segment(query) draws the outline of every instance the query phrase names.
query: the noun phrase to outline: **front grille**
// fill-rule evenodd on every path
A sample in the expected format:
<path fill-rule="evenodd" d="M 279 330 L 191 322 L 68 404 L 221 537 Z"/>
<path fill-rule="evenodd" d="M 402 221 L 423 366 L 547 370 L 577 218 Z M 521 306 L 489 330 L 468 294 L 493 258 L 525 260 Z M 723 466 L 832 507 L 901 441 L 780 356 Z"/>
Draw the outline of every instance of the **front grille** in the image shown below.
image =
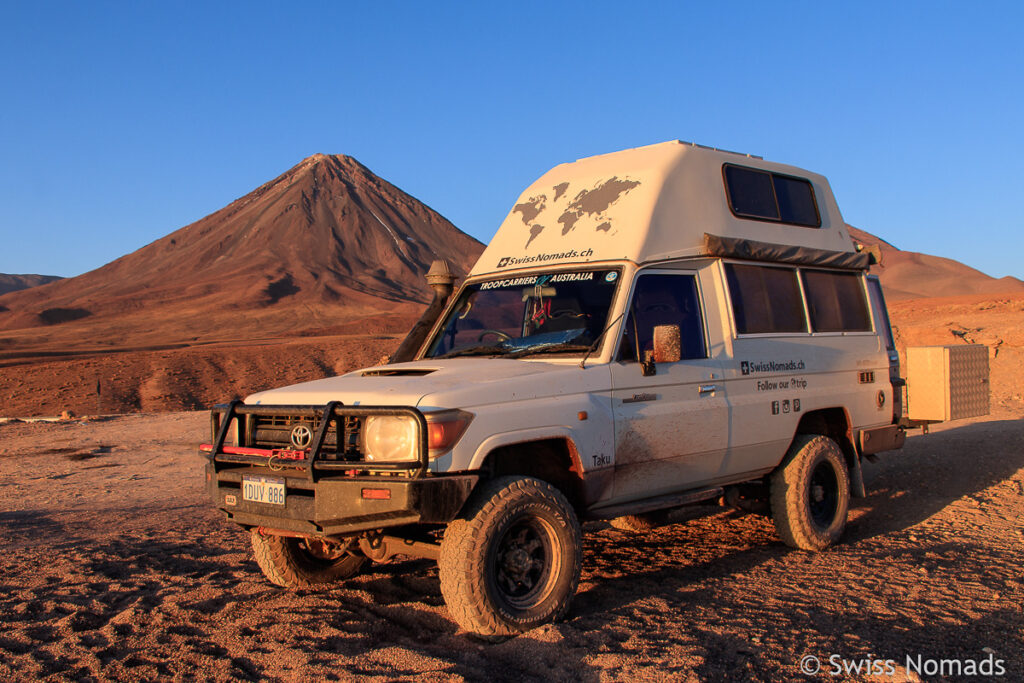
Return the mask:
<path fill-rule="evenodd" d="M 301 425 L 306 426 L 314 436 L 318 433 L 322 420 L 320 416 L 284 415 L 250 415 L 247 421 L 247 436 L 245 445 L 257 448 L 273 448 L 296 449 L 291 440 L 292 430 Z M 363 457 L 359 447 L 359 438 L 363 420 L 356 417 L 346 417 L 333 422 L 325 435 L 324 444 L 320 454 L 326 460 L 358 460 Z"/>

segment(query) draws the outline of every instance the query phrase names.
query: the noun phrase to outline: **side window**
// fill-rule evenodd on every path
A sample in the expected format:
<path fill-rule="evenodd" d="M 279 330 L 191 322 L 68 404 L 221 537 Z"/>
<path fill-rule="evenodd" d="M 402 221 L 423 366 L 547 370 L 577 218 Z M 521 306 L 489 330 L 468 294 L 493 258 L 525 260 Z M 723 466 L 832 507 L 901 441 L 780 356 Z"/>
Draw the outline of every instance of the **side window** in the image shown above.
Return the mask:
<path fill-rule="evenodd" d="M 872 325 L 860 273 L 810 270 L 803 270 L 802 275 L 812 330 L 818 332 L 871 331 Z"/>
<path fill-rule="evenodd" d="M 784 333 L 807 332 L 801 293 L 795 270 L 790 268 L 759 266 L 729 263 L 725 267 L 737 334 Z"/>
<path fill-rule="evenodd" d="M 619 360 L 635 361 L 653 348 L 653 332 L 655 327 L 661 325 L 678 325 L 680 329 L 682 359 L 706 358 L 703 322 L 695 275 L 649 274 L 640 276 L 636 285 L 619 354 Z"/>
<path fill-rule="evenodd" d="M 820 221 L 812 187 L 806 180 L 773 174 L 773 185 L 778 203 L 781 222 L 799 225 L 807 227 L 820 227 Z"/>
<path fill-rule="evenodd" d="M 728 165 L 725 168 L 726 185 L 733 212 L 739 216 L 759 218 L 773 220 L 779 220 L 779 212 L 773 192 L 771 173 Z"/>
<path fill-rule="evenodd" d="M 875 312 L 875 320 L 876 328 L 885 341 L 887 350 L 894 352 L 896 347 L 887 309 L 880 282 L 876 277 L 869 277 L 867 280 L 868 287 L 873 308 Z"/>
<path fill-rule="evenodd" d="M 727 164 L 723 168 L 727 196 L 733 213 L 738 217 L 784 223 L 806 227 L 820 227 L 821 223 L 812 185 L 808 180 L 761 170 Z"/>

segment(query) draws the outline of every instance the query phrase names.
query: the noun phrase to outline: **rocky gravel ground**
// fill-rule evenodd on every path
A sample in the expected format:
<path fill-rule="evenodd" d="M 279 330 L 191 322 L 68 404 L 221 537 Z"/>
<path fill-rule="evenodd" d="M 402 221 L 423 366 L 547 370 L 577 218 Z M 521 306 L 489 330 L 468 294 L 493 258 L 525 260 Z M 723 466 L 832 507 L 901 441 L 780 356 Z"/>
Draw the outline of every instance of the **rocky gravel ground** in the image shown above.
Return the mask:
<path fill-rule="evenodd" d="M 4 680 L 537 680 L 957 680 L 966 666 L 1002 668 L 1004 680 L 1024 680 L 1024 578 L 1020 569 L 1024 524 L 1024 419 L 1006 410 L 985 419 L 947 425 L 909 440 L 906 448 L 865 466 L 870 496 L 855 502 L 844 542 L 821 554 L 793 551 L 780 543 L 768 518 L 710 509 L 707 516 L 639 535 L 588 522 L 582 583 L 567 619 L 502 643 L 485 644 L 457 631 L 442 602 L 435 564 L 421 559 L 374 566 L 346 583 L 322 592 L 282 591 L 266 583 L 252 559 L 246 536 L 221 520 L 205 501 L 196 444 L 207 434 L 205 413 L 137 414 L 97 420 L 0 424 L 0 677 Z"/>

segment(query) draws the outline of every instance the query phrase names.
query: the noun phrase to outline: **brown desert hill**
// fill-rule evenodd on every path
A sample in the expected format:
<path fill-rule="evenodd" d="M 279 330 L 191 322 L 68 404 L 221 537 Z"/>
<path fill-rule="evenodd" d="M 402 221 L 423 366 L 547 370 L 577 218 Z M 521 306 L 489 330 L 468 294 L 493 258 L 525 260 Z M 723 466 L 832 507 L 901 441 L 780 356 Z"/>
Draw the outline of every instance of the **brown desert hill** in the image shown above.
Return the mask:
<path fill-rule="evenodd" d="M 434 259 L 447 259 L 456 272 L 466 273 L 482 250 L 482 245 L 425 205 L 379 177 L 350 156 L 316 154 L 219 211 L 82 276 L 0 296 L 0 330 L 4 350 L 59 350 L 107 347 L 132 347 L 318 334 L 327 331 L 370 331 L 391 326 L 404 329 L 431 296 L 423 276 Z"/>
<path fill-rule="evenodd" d="M 935 297 L 950 297 L 966 295 L 1024 292 L 1024 281 L 1011 277 L 995 278 L 952 259 L 901 250 L 877 236 L 847 225 L 853 240 L 869 245 L 876 245 L 881 249 L 882 263 L 872 267 L 871 272 L 878 275 L 888 300 L 900 300 Z"/>
<path fill-rule="evenodd" d="M 0 273 L 0 295 L 12 292 L 31 288 L 59 280 L 63 279 L 58 276 L 52 276 L 33 274 L 8 274 Z"/>

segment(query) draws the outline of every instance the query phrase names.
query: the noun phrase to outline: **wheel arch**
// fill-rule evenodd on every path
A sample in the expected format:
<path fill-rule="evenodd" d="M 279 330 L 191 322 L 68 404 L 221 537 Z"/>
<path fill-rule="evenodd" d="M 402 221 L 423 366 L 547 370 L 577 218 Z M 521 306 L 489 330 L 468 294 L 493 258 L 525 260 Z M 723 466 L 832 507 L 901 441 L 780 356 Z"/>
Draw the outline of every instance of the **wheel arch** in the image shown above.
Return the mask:
<path fill-rule="evenodd" d="M 575 509 L 580 510 L 585 504 L 584 472 L 580 455 L 572 439 L 565 436 L 551 436 L 542 438 L 504 443 L 489 450 L 480 465 L 480 470 L 484 475 L 480 481 L 488 480 L 503 476 L 514 475 L 533 477 L 551 484 L 561 492 Z"/>
<path fill-rule="evenodd" d="M 837 443 L 843 453 L 844 459 L 851 476 L 860 469 L 859 458 L 853 441 L 852 424 L 848 411 L 844 407 L 838 406 L 811 411 L 803 415 L 794 434 L 794 442 L 800 435 L 822 435 L 830 438 Z"/>

